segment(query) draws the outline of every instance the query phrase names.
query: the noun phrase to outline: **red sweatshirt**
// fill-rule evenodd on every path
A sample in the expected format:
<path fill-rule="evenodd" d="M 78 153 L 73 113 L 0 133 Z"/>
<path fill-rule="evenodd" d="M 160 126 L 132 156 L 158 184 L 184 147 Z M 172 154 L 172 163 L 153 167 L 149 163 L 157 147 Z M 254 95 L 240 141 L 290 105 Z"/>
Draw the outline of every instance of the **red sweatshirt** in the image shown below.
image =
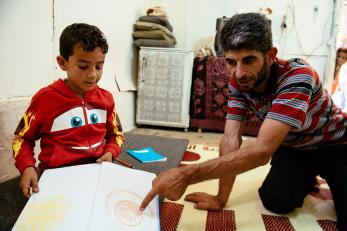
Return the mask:
<path fill-rule="evenodd" d="M 65 85 L 64 81 L 60 79 L 52 84 L 44 88 L 34 95 L 28 108 L 22 118 L 16 130 L 12 145 L 16 166 L 21 173 L 29 166 L 35 166 L 35 160 L 33 151 L 36 140 L 40 139 L 41 152 L 38 157 L 40 161 L 39 166 L 41 170 L 68 165 L 94 162 L 98 158 L 106 152 L 111 152 L 115 158 L 119 155 L 124 139 L 120 122 L 115 110 L 112 94 L 105 90 L 97 87 L 85 93 L 83 100 L 77 96 Z"/>

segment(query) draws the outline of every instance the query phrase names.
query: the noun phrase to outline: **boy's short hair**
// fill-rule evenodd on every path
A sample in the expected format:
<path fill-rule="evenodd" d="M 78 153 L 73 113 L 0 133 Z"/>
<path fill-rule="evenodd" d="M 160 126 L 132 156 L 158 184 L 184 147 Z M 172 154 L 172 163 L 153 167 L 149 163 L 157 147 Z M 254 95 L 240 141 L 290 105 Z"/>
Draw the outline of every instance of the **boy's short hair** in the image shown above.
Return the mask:
<path fill-rule="evenodd" d="M 73 47 L 77 44 L 81 45 L 85 51 L 93 51 L 96 47 L 100 47 L 103 53 L 106 54 L 108 51 L 108 45 L 105 37 L 101 30 L 98 27 L 84 23 L 75 23 L 66 27 L 63 31 L 60 37 L 60 55 L 64 57 L 68 61 L 69 56 L 73 54 Z"/>
<path fill-rule="evenodd" d="M 237 14 L 230 18 L 230 19 L 224 26 L 221 32 L 221 37 L 220 42 L 222 47 L 224 51 L 231 50 L 238 50 L 243 49 L 256 50 L 264 53 L 270 50 L 273 46 L 272 42 L 271 21 L 264 16 L 258 13 L 244 13 L 242 14 Z"/>

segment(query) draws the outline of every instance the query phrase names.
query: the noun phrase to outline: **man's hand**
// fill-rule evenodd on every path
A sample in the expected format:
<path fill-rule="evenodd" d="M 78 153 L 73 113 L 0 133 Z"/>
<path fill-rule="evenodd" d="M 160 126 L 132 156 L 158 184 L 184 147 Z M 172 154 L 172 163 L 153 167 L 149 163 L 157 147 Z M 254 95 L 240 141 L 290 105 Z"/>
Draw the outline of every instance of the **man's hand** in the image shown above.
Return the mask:
<path fill-rule="evenodd" d="M 225 202 L 221 202 L 218 196 L 212 195 L 202 192 L 194 192 L 196 193 L 191 193 L 185 196 L 185 200 L 188 201 L 195 203 L 194 209 L 195 208 L 201 210 L 222 210 L 225 205 Z"/>
<path fill-rule="evenodd" d="M 34 167 L 27 167 L 23 172 L 21 177 L 20 184 L 20 188 L 22 192 L 23 195 L 27 198 L 29 198 L 31 194 L 31 192 L 30 188 L 32 188 L 32 192 L 36 192 L 35 193 L 39 192 L 38 181 L 38 176 Z"/>
<path fill-rule="evenodd" d="M 181 198 L 186 189 L 189 184 L 187 181 L 185 176 L 181 168 L 172 168 L 158 175 L 152 182 L 152 188 L 142 202 L 140 206 L 140 210 L 143 211 L 157 194 L 167 198 L 175 201 Z"/>
<path fill-rule="evenodd" d="M 97 163 L 100 163 L 104 161 L 111 162 L 112 162 L 113 156 L 114 155 L 110 152 L 105 152 L 107 153 L 104 153 L 101 157 L 96 160 Z"/>

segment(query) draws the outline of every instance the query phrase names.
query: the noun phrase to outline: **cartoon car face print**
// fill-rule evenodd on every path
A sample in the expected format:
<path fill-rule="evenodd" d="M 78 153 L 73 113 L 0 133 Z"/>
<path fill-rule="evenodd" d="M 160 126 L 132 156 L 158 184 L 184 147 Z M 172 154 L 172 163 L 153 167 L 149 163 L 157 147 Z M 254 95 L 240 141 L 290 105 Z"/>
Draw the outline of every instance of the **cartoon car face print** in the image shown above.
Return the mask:
<path fill-rule="evenodd" d="M 81 107 L 76 107 L 67 111 L 55 118 L 52 125 L 51 132 L 55 132 L 70 129 L 76 129 L 83 126 L 97 124 L 106 123 L 107 111 L 102 109 L 89 109 Z M 82 146 L 76 147 L 71 147 L 74 149 L 87 149 L 94 148 L 100 145 L 103 142 L 101 141 L 86 147 Z M 85 109 L 85 114 L 84 112 Z"/>

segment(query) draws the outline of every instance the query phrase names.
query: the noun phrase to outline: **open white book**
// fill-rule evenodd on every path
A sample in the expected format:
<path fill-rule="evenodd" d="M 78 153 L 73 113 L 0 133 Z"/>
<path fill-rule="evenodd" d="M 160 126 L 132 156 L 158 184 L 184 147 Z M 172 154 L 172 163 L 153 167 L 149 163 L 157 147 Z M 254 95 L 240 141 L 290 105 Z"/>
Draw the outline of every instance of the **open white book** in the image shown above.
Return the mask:
<path fill-rule="evenodd" d="M 71 230 L 125 230 L 129 231 L 138 230 L 160 230 L 159 210 L 158 197 L 149 204 L 145 211 L 139 212 L 139 205 L 151 187 L 155 174 L 128 168 L 106 162 L 101 164 L 92 164 L 67 167 L 46 170 L 42 175 L 39 182 L 40 192 L 35 193 L 31 196 L 13 228 L 13 230 L 62 230 L 66 231 Z"/>

